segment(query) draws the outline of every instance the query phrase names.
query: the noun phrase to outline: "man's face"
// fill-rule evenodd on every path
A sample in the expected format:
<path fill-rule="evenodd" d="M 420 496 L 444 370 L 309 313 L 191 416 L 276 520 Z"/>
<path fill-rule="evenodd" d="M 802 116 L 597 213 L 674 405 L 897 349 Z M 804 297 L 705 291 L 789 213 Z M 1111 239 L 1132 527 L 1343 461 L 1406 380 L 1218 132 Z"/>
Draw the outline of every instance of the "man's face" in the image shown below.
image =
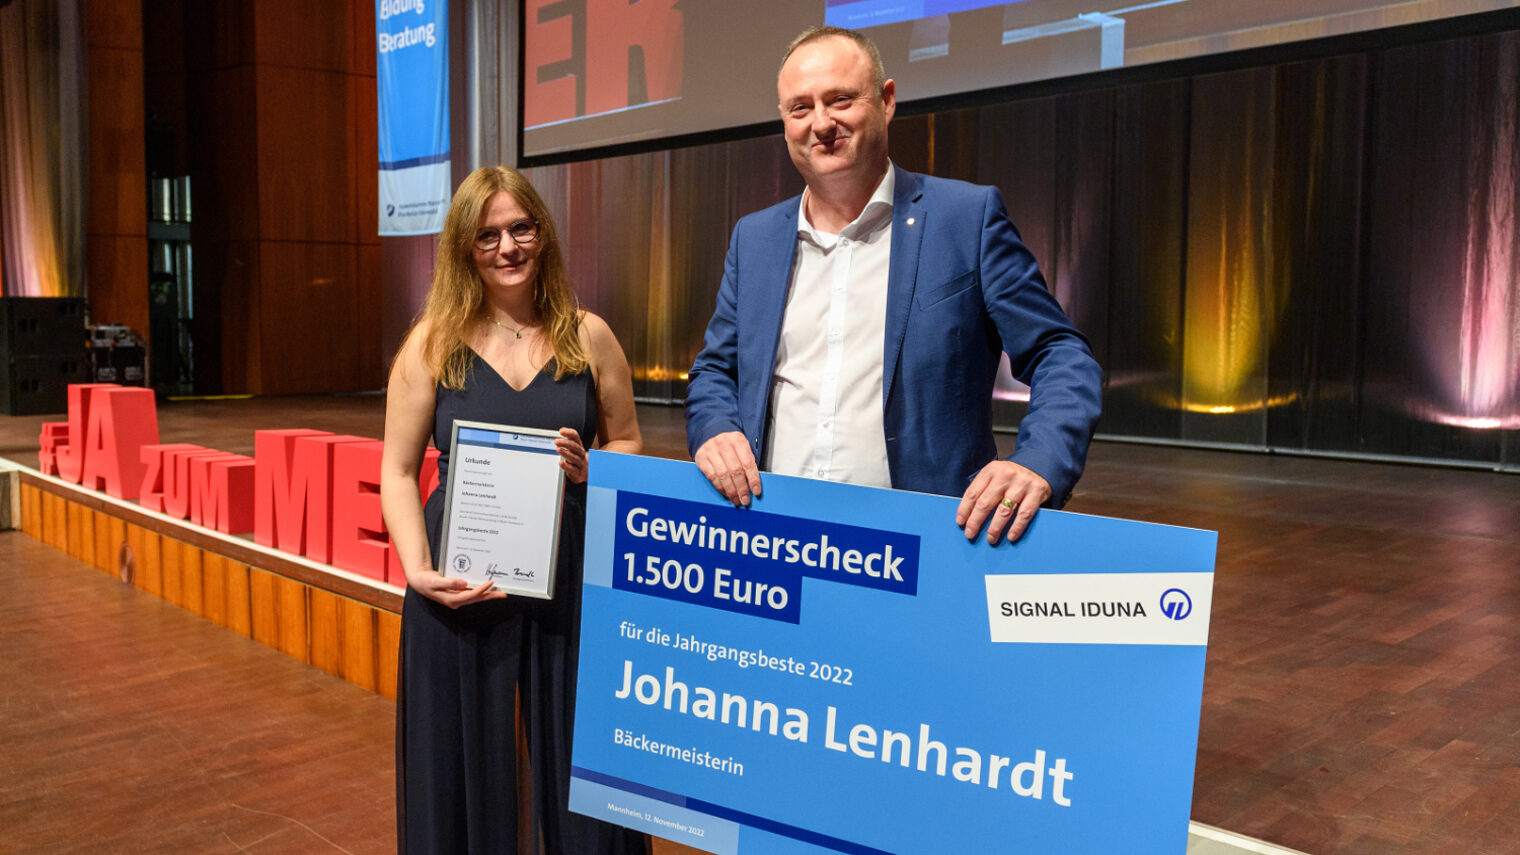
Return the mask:
<path fill-rule="evenodd" d="M 792 160 L 810 187 L 817 182 L 858 182 L 857 191 L 869 192 L 884 174 L 887 162 L 887 126 L 895 110 L 895 86 L 888 80 L 879 94 L 873 89 L 870 58 L 852 41 L 842 37 L 825 37 L 798 47 L 786 61 L 778 77 L 779 107 Z"/>

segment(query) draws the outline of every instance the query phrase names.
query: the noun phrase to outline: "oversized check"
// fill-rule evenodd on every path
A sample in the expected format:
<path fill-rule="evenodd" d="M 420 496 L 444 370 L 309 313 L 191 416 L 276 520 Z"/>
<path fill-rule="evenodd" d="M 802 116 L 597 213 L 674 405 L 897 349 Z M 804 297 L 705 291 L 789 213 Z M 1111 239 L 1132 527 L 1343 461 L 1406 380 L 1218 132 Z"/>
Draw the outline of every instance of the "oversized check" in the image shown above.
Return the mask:
<path fill-rule="evenodd" d="M 595 452 L 591 465 L 571 797 L 573 810 L 716 853 L 1182 853 L 1186 847 L 1217 536 L 1211 532 L 1042 510 L 1018 544 L 969 543 L 953 523 L 957 499 L 765 474 L 763 496 L 745 511 L 727 505 L 692 464 Z"/>

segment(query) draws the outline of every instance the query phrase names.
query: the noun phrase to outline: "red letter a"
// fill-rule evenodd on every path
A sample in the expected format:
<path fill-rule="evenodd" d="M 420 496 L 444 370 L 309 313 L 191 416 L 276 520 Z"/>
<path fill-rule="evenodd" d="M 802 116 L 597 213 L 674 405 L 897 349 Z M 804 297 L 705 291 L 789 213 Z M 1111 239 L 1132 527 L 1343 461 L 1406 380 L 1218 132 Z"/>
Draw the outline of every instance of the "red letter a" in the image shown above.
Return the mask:
<path fill-rule="evenodd" d="M 118 499 L 136 500 L 146 467 L 141 458 L 141 446 L 158 444 L 159 436 L 154 393 L 151 389 L 127 387 L 96 388 L 91 392 L 88 423 L 84 444 L 84 461 L 81 484 L 89 490 L 101 489 Z"/>

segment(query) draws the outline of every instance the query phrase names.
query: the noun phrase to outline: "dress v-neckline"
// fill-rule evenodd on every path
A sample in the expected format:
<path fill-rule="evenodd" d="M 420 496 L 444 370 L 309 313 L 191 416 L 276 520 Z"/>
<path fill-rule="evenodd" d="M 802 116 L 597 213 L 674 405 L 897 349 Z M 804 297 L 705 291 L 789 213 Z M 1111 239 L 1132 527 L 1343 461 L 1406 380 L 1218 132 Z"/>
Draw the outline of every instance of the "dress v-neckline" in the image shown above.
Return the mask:
<path fill-rule="evenodd" d="M 506 378 L 482 355 L 472 347 L 470 349 L 478 361 L 487 368 L 504 385 L 515 393 L 523 393 L 533 386 L 545 372 L 549 365 L 553 363 L 556 358 L 552 355 L 533 375 L 529 381 L 520 388 L 514 385 Z"/>

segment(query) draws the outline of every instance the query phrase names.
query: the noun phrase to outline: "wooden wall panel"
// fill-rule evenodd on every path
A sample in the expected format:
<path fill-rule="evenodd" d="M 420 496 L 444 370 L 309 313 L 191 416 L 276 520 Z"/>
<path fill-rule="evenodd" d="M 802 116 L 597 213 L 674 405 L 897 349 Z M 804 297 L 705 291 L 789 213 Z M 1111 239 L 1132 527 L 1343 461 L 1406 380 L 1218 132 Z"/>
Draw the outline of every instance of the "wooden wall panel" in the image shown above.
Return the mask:
<path fill-rule="evenodd" d="M 342 656 L 342 677 L 350 682 L 373 691 L 377 691 L 377 679 L 375 655 L 375 629 L 374 610 L 366 605 L 344 598 L 341 603 L 343 625 L 342 632 L 343 649 Z"/>
<path fill-rule="evenodd" d="M 86 37 L 88 157 L 86 196 L 85 292 L 94 322 L 122 323 L 147 336 L 148 332 L 147 257 L 146 225 L 147 199 L 142 13 L 140 0 L 92 0 L 84 17 Z"/>
<path fill-rule="evenodd" d="M 258 157 L 254 67 L 235 63 L 251 60 L 251 41 L 245 46 L 238 39 L 251 36 L 251 28 L 229 18 L 233 10 L 223 8 L 226 4 L 187 4 L 187 112 L 198 119 L 189 126 L 189 166 L 195 204 L 195 317 L 191 330 L 196 349 L 194 385 L 197 392 L 258 392 L 258 268 Z M 237 13 L 252 17 L 251 6 Z"/>
<path fill-rule="evenodd" d="M 55 547 L 68 554 L 70 545 L 70 533 L 69 515 L 70 503 L 60 497 L 55 500 L 53 516 Z"/>
<path fill-rule="evenodd" d="M 142 55 L 140 43 L 136 49 L 91 46 L 89 50 L 90 185 L 86 227 L 90 234 L 145 236 L 147 217 Z"/>
<path fill-rule="evenodd" d="M 53 538 L 56 548 L 63 552 L 67 552 L 70 545 L 70 526 L 68 526 L 68 499 L 57 499 L 53 504 Z"/>
<path fill-rule="evenodd" d="M 190 161 L 195 207 L 195 237 L 198 257 L 202 240 L 255 240 L 258 236 L 259 169 L 257 115 L 252 108 L 255 101 L 255 71 L 251 66 L 235 65 L 191 74 L 187 84 L 188 111 L 199 119 L 191 129 L 194 141 Z M 239 109 L 225 109 L 230 102 L 239 105 Z M 197 283 L 197 296 L 204 289 Z"/>
<path fill-rule="evenodd" d="M 69 515 L 70 503 L 65 499 L 57 497 L 54 503 L 54 531 L 55 547 L 68 554 L 70 543 L 70 532 Z"/>
<path fill-rule="evenodd" d="M 96 556 L 96 549 L 97 545 L 96 530 L 97 514 L 92 508 L 78 506 L 80 511 L 78 521 L 80 527 L 79 538 L 80 559 L 90 565 L 99 567 Z"/>
<path fill-rule="evenodd" d="M 24 531 L 31 536 L 40 541 L 46 542 L 45 515 L 44 505 L 45 501 L 45 494 L 36 488 L 23 485 L 23 511 Z"/>
<path fill-rule="evenodd" d="M 377 74 L 377 62 L 375 4 L 361 0 L 350 0 L 348 5 L 350 13 L 350 43 L 348 71 L 352 74 L 374 78 Z"/>
<path fill-rule="evenodd" d="M 386 386 L 388 362 L 394 354 L 385 350 L 382 331 L 385 320 L 385 308 L 379 294 L 384 274 L 382 270 L 382 251 L 379 245 L 360 244 L 356 249 L 357 261 L 355 291 L 356 306 L 352 308 L 357 320 L 358 360 L 356 382 L 361 388 L 382 389 Z"/>
<path fill-rule="evenodd" d="M 193 548 L 187 544 L 169 537 L 163 537 L 160 546 L 160 556 L 158 576 L 162 598 L 177 606 L 184 607 L 183 578 L 181 567 L 186 551 Z"/>
<path fill-rule="evenodd" d="M 77 560 L 88 561 L 84 543 L 85 538 L 84 519 L 88 513 L 88 509 L 76 503 L 66 501 L 65 506 L 66 543 L 67 547 L 66 551 L 69 556 Z"/>
<path fill-rule="evenodd" d="M 174 542 L 172 538 L 164 537 L 154 531 L 139 527 L 139 541 L 141 549 L 140 555 L 141 559 L 139 566 L 145 568 L 150 577 L 160 580 L 161 587 L 165 575 L 163 571 L 163 543 L 168 542 L 171 546 Z"/>
<path fill-rule="evenodd" d="M 360 348 L 358 382 L 360 388 L 384 388 L 389 360 L 394 351 L 385 335 L 385 292 L 378 227 L 378 182 L 374 167 L 378 162 L 378 102 L 376 70 L 376 32 L 373 3 L 351 2 L 350 73 L 348 80 L 351 149 L 350 172 L 354 188 L 354 238 L 359 244 L 357 292 Z"/>
<path fill-rule="evenodd" d="M 310 662 L 308 625 L 307 586 L 300 582 L 285 577 L 275 576 L 276 613 L 278 628 L 278 649 L 290 656 L 304 662 Z"/>
<path fill-rule="evenodd" d="M 180 553 L 180 566 L 182 606 L 187 610 L 204 617 L 205 612 L 203 598 L 204 585 L 202 564 L 205 553 L 201 550 L 188 544 L 181 544 Z"/>
<path fill-rule="evenodd" d="M 41 509 L 41 492 L 37 488 L 23 483 L 20 487 L 21 517 L 20 527 L 23 532 L 35 539 L 42 540 L 41 531 L 42 514 Z"/>
<path fill-rule="evenodd" d="M 384 388 L 387 364 L 392 353 L 386 351 L 382 333 L 384 321 L 383 279 L 378 221 L 379 208 L 378 185 L 374 164 L 379 163 L 376 77 L 352 74 L 346 79 L 349 116 L 349 175 L 352 188 L 352 235 L 357 244 L 356 313 L 359 333 L 358 370 L 356 381 L 360 388 Z M 369 70 L 373 75 L 374 39 L 373 12 L 370 6 L 368 33 Z"/>
<path fill-rule="evenodd" d="M 124 527 L 126 545 L 131 557 L 134 585 L 156 596 L 165 597 L 161 561 L 151 562 L 147 560 L 145 541 L 147 533 L 141 527 L 126 523 Z"/>
<path fill-rule="evenodd" d="M 356 248 L 351 244 L 306 242 L 292 243 L 263 241 L 260 245 L 262 335 L 261 356 L 262 388 L 266 394 L 296 394 L 359 388 L 359 334 Z"/>
<path fill-rule="evenodd" d="M 380 334 L 381 282 L 376 265 L 362 280 L 358 245 L 378 246 L 376 161 L 378 157 L 373 3 L 351 0 L 337 4 L 259 3 L 257 11 L 187 4 L 185 18 L 187 114 L 202 118 L 187 127 L 196 210 L 197 391 L 268 394 L 369 390 L 383 386 L 386 357 Z M 301 358 L 300 348 L 322 348 L 318 358 Z"/>
<path fill-rule="evenodd" d="M 139 0 L 89 0 L 87 14 L 83 16 L 86 43 L 92 47 L 110 47 L 141 50 L 143 41 L 141 5 Z"/>
<path fill-rule="evenodd" d="M 254 43 L 256 12 L 261 11 L 267 4 L 257 6 L 240 3 L 187 0 L 184 7 L 185 29 L 187 37 L 184 47 L 187 71 L 198 72 L 236 66 L 246 66 L 254 62 L 255 52 Z"/>
<path fill-rule="evenodd" d="M 276 576 L 264 570 L 250 567 L 248 573 L 252 639 L 272 648 L 278 649 L 280 640 L 276 593 Z"/>
<path fill-rule="evenodd" d="M 258 161 L 258 212 L 259 236 L 262 240 L 351 242 L 348 133 L 347 80 L 341 73 L 272 66 L 257 67 L 256 94 Z"/>
<path fill-rule="evenodd" d="M 34 530 L 31 534 L 39 540 L 46 542 L 49 536 L 47 502 L 47 494 L 40 490 L 33 489 L 32 511 L 33 519 L 32 525 Z"/>
<path fill-rule="evenodd" d="M 150 266 L 145 225 L 143 235 L 117 235 L 89 234 L 85 254 L 85 275 L 89 284 L 88 295 L 92 323 L 124 324 L 148 338 L 148 296 L 146 276 Z M 129 277 L 128 271 L 137 272 Z"/>
<path fill-rule="evenodd" d="M 96 568 L 113 576 L 119 576 L 119 566 L 117 560 L 117 547 L 111 540 L 111 515 L 91 510 L 91 522 L 93 533 L 93 564 Z"/>
<path fill-rule="evenodd" d="M 83 531 L 79 531 L 79 520 L 84 514 L 84 507 L 73 502 L 64 501 L 64 550 L 71 559 L 79 561 L 84 553 L 84 548 L 81 544 Z"/>
<path fill-rule="evenodd" d="M 340 596 L 313 587 L 309 593 L 310 627 L 310 664 L 330 674 L 341 675 L 342 638 L 341 627 Z"/>
<path fill-rule="evenodd" d="M 78 560 L 79 555 L 77 521 L 80 509 L 76 504 L 65 501 L 62 506 L 63 522 L 63 545 L 62 550 L 70 557 Z"/>
<path fill-rule="evenodd" d="M 44 542 L 60 551 L 67 552 L 66 510 L 66 504 L 63 498 L 52 494 L 45 494 L 43 499 L 44 535 Z"/>
<path fill-rule="evenodd" d="M 400 631 L 400 615 L 385 610 L 375 610 L 377 621 L 376 655 L 379 693 L 388 698 L 395 700 L 397 696 L 399 645 Z"/>
<path fill-rule="evenodd" d="M 349 117 L 347 130 L 349 150 L 348 157 L 348 177 L 352 187 L 351 240 L 357 243 L 379 247 L 378 221 L 379 209 L 376 168 L 379 158 L 376 78 L 351 75 L 346 80 Z"/>
<path fill-rule="evenodd" d="M 136 584 L 136 580 L 129 576 L 123 577 L 122 550 L 126 543 L 126 525 L 124 521 L 115 517 L 107 516 L 106 521 L 107 541 L 109 545 L 109 560 L 112 564 L 113 568 L 112 572 L 130 583 Z"/>
<path fill-rule="evenodd" d="M 159 568 L 155 567 L 151 573 L 144 565 L 143 531 L 140 527 L 124 523 L 123 532 L 123 540 L 131 569 L 132 585 L 156 596 L 162 596 L 162 581 L 158 574 Z"/>
<path fill-rule="evenodd" d="M 259 302 L 261 342 L 257 370 L 260 389 L 268 395 L 360 389 L 360 327 L 355 240 L 354 192 L 348 76 L 340 72 L 260 64 L 255 82 L 258 122 L 260 275 Z M 262 15 L 259 27 L 280 30 L 280 22 L 297 18 L 305 28 L 304 16 Z M 341 45 L 346 34 L 342 26 L 334 30 Z M 344 56 L 332 57 L 341 68 Z"/>
<path fill-rule="evenodd" d="M 259 280 L 259 243 L 252 240 L 205 241 L 197 245 L 197 305 L 207 309 L 205 318 L 198 316 L 194 326 L 196 335 L 212 353 L 209 362 L 203 362 L 198 355 L 196 364 L 197 388 L 214 388 L 229 392 L 260 394 L 262 390 L 260 369 L 262 350 Z M 238 341 L 236 348 L 226 343 Z"/>
<path fill-rule="evenodd" d="M 201 613 L 206 619 L 223 627 L 228 626 L 226 598 L 228 560 L 210 551 L 202 554 L 202 609 Z"/>
<path fill-rule="evenodd" d="M 349 49 L 350 35 L 348 31 L 351 1 L 342 3 L 333 2 L 315 3 L 286 0 L 282 3 L 260 3 L 254 26 L 255 61 L 260 64 L 305 69 L 341 71 L 350 65 Z"/>
<path fill-rule="evenodd" d="M 250 568 L 240 562 L 227 561 L 225 565 L 226 577 L 225 591 L 227 627 L 245 637 L 252 637 L 252 616 Z"/>
<path fill-rule="evenodd" d="M 51 545 L 63 552 L 68 552 L 68 502 L 62 498 L 54 496 L 50 504 L 50 517 L 52 529 L 51 540 Z"/>

